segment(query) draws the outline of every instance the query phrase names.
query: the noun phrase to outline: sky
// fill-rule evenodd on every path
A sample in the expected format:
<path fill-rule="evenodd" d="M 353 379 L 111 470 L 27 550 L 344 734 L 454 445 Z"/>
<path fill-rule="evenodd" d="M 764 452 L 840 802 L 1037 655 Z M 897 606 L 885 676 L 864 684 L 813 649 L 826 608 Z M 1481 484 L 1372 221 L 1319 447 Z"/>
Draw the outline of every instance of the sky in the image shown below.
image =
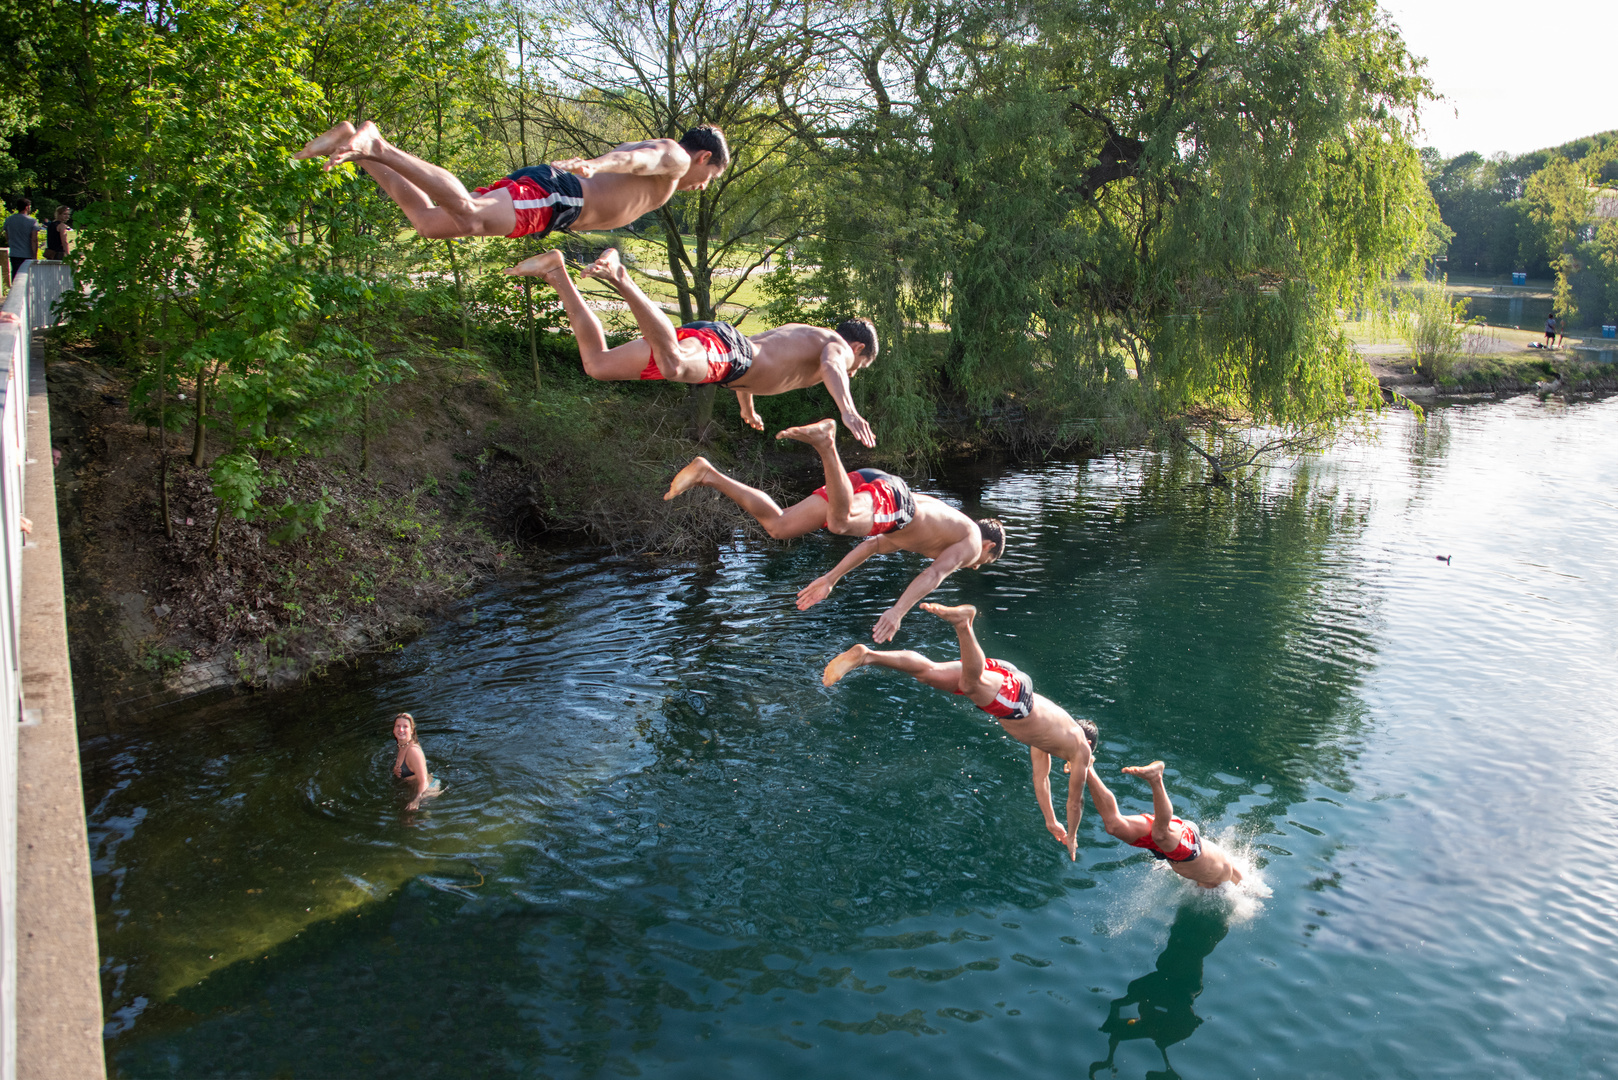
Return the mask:
<path fill-rule="evenodd" d="M 1473 149 L 1487 155 L 1502 151 L 1516 155 L 1618 127 L 1618 0 L 1539 0 L 1509 3 L 1499 0 L 1381 0 L 1414 55 L 1428 59 L 1426 74 L 1444 100 L 1427 104 L 1422 113 L 1423 133 L 1417 144 L 1435 146 L 1447 157 Z"/>

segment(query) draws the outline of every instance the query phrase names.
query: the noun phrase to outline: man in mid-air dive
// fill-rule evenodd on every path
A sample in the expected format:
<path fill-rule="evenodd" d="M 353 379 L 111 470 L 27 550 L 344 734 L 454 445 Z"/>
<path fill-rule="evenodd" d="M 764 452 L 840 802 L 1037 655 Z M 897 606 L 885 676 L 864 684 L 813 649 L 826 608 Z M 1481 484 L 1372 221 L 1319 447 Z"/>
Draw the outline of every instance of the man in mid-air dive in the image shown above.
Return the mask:
<path fill-rule="evenodd" d="M 345 120 L 307 144 L 294 158 L 328 157 L 327 168 L 355 159 L 399 205 L 421 236 L 436 239 L 471 236 L 517 237 L 564 230 L 579 232 L 619 228 L 664 205 L 677 190 L 703 190 L 729 163 L 728 146 L 720 129 L 707 125 L 691 129 L 680 140 L 658 139 L 623 144 L 595 159 L 572 158 L 520 169 L 491 185 L 471 192 L 447 170 L 406 153 L 385 140 L 372 122 L 366 120 L 357 128 Z"/>
<path fill-rule="evenodd" d="M 675 476 L 664 499 L 673 499 L 695 486 L 708 486 L 726 496 L 759 521 L 769 535 L 780 540 L 800 537 L 824 527 L 834 533 L 867 537 L 832 569 L 800 590 L 796 604 L 803 611 L 826 598 L 837 581 L 875 554 L 912 550 L 932 560 L 874 625 L 873 640 L 879 644 L 893 639 L 905 614 L 957 569 L 984 566 L 1000 558 L 1005 546 L 1004 526 L 996 519 L 973 520 L 937 498 L 913 493 L 901 478 L 872 468 L 846 473 L 835 448 L 836 422 L 828 418 L 817 423 L 783 430 L 777 436 L 813 445 L 822 459 L 827 485 L 784 511 L 765 493 L 726 476 L 703 457 L 697 457 Z"/>
<path fill-rule="evenodd" d="M 1125 766 L 1121 771 L 1145 780 L 1152 787 L 1153 813 L 1125 816 L 1120 813 L 1116 798 L 1091 767 L 1087 779 L 1091 796 L 1109 834 L 1133 846 L 1145 849 L 1160 861 L 1166 861 L 1173 871 L 1204 888 L 1215 888 L 1227 882 L 1239 885 L 1244 877 L 1226 851 L 1215 841 L 1201 834 L 1195 825 L 1176 816 L 1164 783 L 1164 761 L 1155 761 L 1145 766 Z"/>
<path fill-rule="evenodd" d="M 871 363 L 879 350 L 875 329 L 868 319 L 850 319 L 833 330 L 793 322 L 747 338 L 727 322 L 697 321 L 676 328 L 665 314 L 634 282 L 616 250 L 609 249 L 581 274 L 606 281 L 625 299 L 643 337 L 609 349 L 602 324 L 576 288 L 559 251 L 549 251 L 523 261 L 506 273 L 541 277 L 557 290 L 577 340 L 585 374 L 603 381 L 662 380 L 694 384 L 715 383 L 736 393 L 743 421 L 759 431 L 764 429 L 753 403 L 754 396 L 767 396 L 824 383 L 851 433 L 867 447 L 875 446 L 874 434 L 853 403 L 849 379 Z"/>
<path fill-rule="evenodd" d="M 1066 848 L 1071 860 L 1076 860 L 1077 827 L 1082 816 L 1086 774 L 1090 775 L 1098 733 L 1093 721 L 1076 719 L 1045 696 L 1034 692 L 1029 677 L 1009 663 L 986 657 L 972 627 L 978 611 L 969 605 L 951 607 L 928 603 L 921 608 L 949 622 L 957 631 L 961 659 L 940 664 L 915 651 L 877 651 L 858 643 L 832 660 L 823 673 L 823 684 L 830 687 L 859 666 L 877 665 L 906 673 L 929 687 L 969 698 L 979 708 L 998 719 L 1006 732 L 1030 748 L 1034 792 L 1049 833 Z M 1052 756 L 1065 760 L 1069 768 L 1065 826 L 1057 820 L 1052 803 L 1049 778 Z"/>

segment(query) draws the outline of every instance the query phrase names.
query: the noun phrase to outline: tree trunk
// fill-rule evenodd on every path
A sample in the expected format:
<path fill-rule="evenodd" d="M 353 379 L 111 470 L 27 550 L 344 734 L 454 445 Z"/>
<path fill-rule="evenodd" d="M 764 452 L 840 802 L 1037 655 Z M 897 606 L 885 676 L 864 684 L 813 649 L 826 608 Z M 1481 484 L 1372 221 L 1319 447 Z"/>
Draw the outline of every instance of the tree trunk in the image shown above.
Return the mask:
<path fill-rule="evenodd" d="M 470 327 L 466 304 L 462 275 L 457 260 L 453 240 L 445 240 L 455 285 L 462 332 L 462 349 L 470 349 Z"/>
<path fill-rule="evenodd" d="M 531 288 L 531 280 L 525 276 L 522 281 L 531 360 L 533 370 L 536 394 L 540 391 L 542 384 L 537 351 L 537 329 L 535 324 Z"/>
<path fill-rule="evenodd" d="M 205 438 L 207 367 L 205 362 L 199 369 L 196 381 L 195 429 L 191 462 L 194 467 L 203 467 L 206 449 Z"/>
<path fill-rule="evenodd" d="M 359 466 L 359 473 L 364 474 L 368 469 L 370 453 L 369 438 L 369 430 L 371 415 L 371 393 L 368 387 L 364 393 L 363 403 L 361 439 L 361 454 Z"/>

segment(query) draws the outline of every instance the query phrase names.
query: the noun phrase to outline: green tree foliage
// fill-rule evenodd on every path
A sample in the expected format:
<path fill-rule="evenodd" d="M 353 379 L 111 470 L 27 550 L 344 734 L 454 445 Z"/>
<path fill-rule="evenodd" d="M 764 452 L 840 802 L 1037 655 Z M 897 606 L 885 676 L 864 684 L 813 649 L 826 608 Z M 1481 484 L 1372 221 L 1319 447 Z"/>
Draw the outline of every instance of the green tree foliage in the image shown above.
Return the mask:
<path fill-rule="evenodd" d="M 1409 133 L 1424 81 L 1372 0 L 1186 2 L 1037 0 L 1033 3 L 781 0 L 589 0 L 561 11 L 518 0 L 196 1 L 183 7 L 44 0 L 28 10 L 28 31 L 0 27 L 8 72 L 23 163 L 79 211 L 83 323 L 118 345 L 140 375 L 134 407 L 163 431 L 189 429 L 193 461 L 212 467 L 222 514 L 277 514 L 303 532 L 318 531 L 319 512 L 266 506 L 277 459 L 366 428 L 372 388 L 408 373 L 383 343 L 402 309 L 453 313 L 462 343 L 521 343 L 540 383 L 541 328 L 558 322 L 553 303 L 488 272 L 491 257 L 532 253 L 521 241 L 421 241 L 361 169 L 289 161 L 290 151 L 337 120 L 373 119 L 396 144 L 481 185 L 519 165 L 713 122 L 727 129 L 734 163 L 706 192 L 682 194 L 637 227 L 658 235 L 685 319 L 734 311 L 753 276 L 779 260 L 763 287 L 773 317 L 830 323 L 861 313 L 878 321 L 885 349 L 855 386 L 891 449 L 924 449 L 941 412 L 986 419 L 1003 436 L 1051 445 L 1082 428 L 1209 406 L 1295 427 L 1327 424 L 1371 398 L 1369 379 L 1336 326 L 1432 244 L 1436 216 Z"/>
<path fill-rule="evenodd" d="M 1286 425 L 1324 422 L 1370 400 L 1374 386 L 1337 327 L 1339 311 L 1364 303 L 1369 286 L 1411 265 L 1427 250 L 1436 213 L 1409 140 L 1414 107 L 1427 86 L 1373 2 L 1209 5 L 1139 1 L 1105 4 L 1055 2 L 1005 9 L 884 6 L 857 62 L 871 89 L 866 109 L 843 139 L 831 201 L 840 211 L 835 239 L 863 305 L 879 315 L 908 383 L 924 393 L 926 361 L 906 355 L 916 324 L 948 322 L 952 347 L 933 377 L 974 405 L 1019 400 L 1081 414 L 1116 412 L 1128 397 L 1157 412 L 1210 404 Z"/>

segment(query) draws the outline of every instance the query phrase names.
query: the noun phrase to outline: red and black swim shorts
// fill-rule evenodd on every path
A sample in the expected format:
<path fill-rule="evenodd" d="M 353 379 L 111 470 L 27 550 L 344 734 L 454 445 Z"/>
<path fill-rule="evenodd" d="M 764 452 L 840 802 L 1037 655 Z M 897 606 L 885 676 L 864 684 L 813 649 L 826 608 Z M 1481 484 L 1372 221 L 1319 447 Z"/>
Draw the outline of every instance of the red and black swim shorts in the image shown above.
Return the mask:
<path fill-rule="evenodd" d="M 573 174 L 560 171 L 547 164 L 522 168 L 489 186 L 476 189 L 475 194 L 484 194 L 502 188 L 509 189 L 516 215 L 516 227 L 507 236 L 511 238 L 566 230 L 577 220 L 584 203 L 580 179 Z"/>
<path fill-rule="evenodd" d="M 866 468 L 847 473 L 856 495 L 864 492 L 870 494 L 873 508 L 873 527 L 868 537 L 902 529 L 910 523 L 915 517 L 915 499 L 906 482 L 896 476 L 881 470 Z M 827 499 L 827 490 L 823 486 L 813 493 L 823 499 Z"/>
<path fill-rule="evenodd" d="M 985 658 L 985 674 L 990 677 L 998 675 L 1001 681 L 994 700 L 979 708 L 998 719 L 1025 719 L 1031 712 L 1034 694 L 1030 678 L 1009 662 Z M 964 692 L 958 689 L 954 692 L 959 695 Z"/>
<path fill-rule="evenodd" d="M 1182 826 L 1180 842 L 1176 848 L 1169 852 L 1164 852 L 1157 846 L 1150 832 L 1141 838 L 1132 842 L 1131 846 L 1142 848 L 1151 853 L 1156 859 L 1177 862 L 1192 862 L 1202 854 L 1202 842 L 1195 826 L 1175 816 L 1171 821 Z M 1151 824 L 1151 815 L 1135 815 Z"/>
<path fill-rule="evenodd" d="M 676 336 L 679 341 L 697 339 L 703 344 L 709 369 L 709 375 L 701 380 L 701 384 L 714 383 L 724 386 L 742 377 L 751 367 L 755 355 L 752 343 L 731 324 L 714 321 L 696 321 L 677 327 Z M 656 362 L 655 353 L 639 377 L 643 380 L 660 380 L 664 377 Z"/>

